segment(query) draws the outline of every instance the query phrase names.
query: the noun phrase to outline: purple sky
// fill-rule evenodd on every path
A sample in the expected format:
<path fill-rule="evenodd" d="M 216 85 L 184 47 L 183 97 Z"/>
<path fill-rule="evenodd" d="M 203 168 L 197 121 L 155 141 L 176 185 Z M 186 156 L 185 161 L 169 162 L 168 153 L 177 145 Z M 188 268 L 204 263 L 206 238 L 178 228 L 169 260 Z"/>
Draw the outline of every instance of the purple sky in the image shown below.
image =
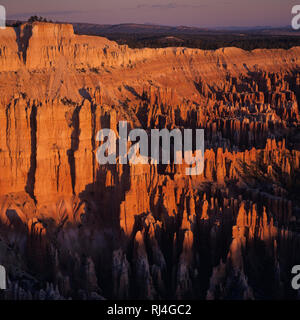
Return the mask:
<path fill-rule="evenodd" d="M 6 6 L 7 16 L 8 19 L 26 19 L 32 15 L 36 14 L 59 21 L 74 22 L 85 22 L 103 24 L 134 23 L 148 23 L 168 25 L 181 25 L 203 27 L 230 26 L 279 26 L 290 25 L 291 17 L 291 9 L 293 5 L 300 4 L 300 1 L 286 0 L 53 0 L 49 1 L 35 0 L 1 0 L 0 4 Z"/>

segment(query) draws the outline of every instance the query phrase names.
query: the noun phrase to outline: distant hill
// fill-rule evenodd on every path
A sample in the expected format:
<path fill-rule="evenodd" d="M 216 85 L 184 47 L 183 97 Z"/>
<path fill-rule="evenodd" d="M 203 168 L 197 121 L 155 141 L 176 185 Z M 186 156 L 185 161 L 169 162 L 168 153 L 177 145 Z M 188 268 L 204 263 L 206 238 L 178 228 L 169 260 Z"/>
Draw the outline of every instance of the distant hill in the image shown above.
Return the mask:
<path fill-rule="evenodd" d="M 84 33 L 93 34 L 104 32 L 105 33 L 134 33 L 143 34 L 147 33 L 152 34 L 160 34 L 164 33 L 177 34 L 183 33 L 184 34 L 190 34 L 211 33 L 215 33 L 215 32 L 219 33 L 219 31 L 207 29 L 205 28 L 201 28 L 182 26 L 173 27 L 173 26 L 152 25 L 148 24 L 129 24 L 131 23 L 126 24 L 108 25 L 89 24 L 83 23 L 73 23 L 74 28 L 76 32 L 80 33 Z"/>
<path fill-rule="evenodd" d="M 182 47 L 197 48 L 211 50 L 217 49 L 223 47 L 236 47 L 248 50 L 252 50 L 258 48 L 264 48 L 268 49 L 275 48 L 282 48 L 287 49 L 294 46 L 300 46 L 300 32 L 292 30 L 290 27 L 277 28 L 267 27 L 255 27 L 251 28 L 239 27 L 219 28 L 213 29 L 182 26 L 168 26 L 148 24 L 133 24 L 103 25 L 80 23 L 73 23 L 74 29 L 77 34 L 97 35 L 106 37 L 121 44 L 125 44 L 132 48 L 141 48 L 146 47 L 157 48 L 174 46 L 175 47 L 181 46 Z"/>
<path fill-rule="evenodd" d="M 280 27 L 258 26 L 260 27 L 225 27 L 207 28 L 203 28 L 183 26 L 170 26 L 150 24 L 140 24 L 130 23 L 113 25 L 107 24 L 99 24 L 77 23 L 73 23 L 74 28 L 76 32 L 80 33 L 93 34 L 102 33 L 123 33 L 146 34 L 146 33 L 153 34 L 184 34 L 220 34 L 224 33 L 229 34 L 235 33 L 234 34 L 244 33 L 251 34 L 265 34 L 280 35 L 284 34 L 300 36 L 300 32 L 293 30 L 290 26 Z"/>

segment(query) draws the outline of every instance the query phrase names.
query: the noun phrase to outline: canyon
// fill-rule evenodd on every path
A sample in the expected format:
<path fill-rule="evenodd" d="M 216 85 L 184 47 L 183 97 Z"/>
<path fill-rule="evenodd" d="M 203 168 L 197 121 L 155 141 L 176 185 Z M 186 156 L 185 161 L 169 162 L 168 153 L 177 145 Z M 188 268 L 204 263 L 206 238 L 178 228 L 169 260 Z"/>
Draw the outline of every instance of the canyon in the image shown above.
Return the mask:
<path fill-rule="evenodd" d="M 213 51 L 183 48 L 131 49 L 101 37 L 76 35 L 71 25 L 34 22 L 0 31 L 0 263 L 6 267 L 8 275 L 8 290 L 0 294 L 0 298 L 18 300 L 101 299 L 300 299 L 300 293 L 291 287 L 292 267 L 300 263 L 300 179 L 300 143 L 299 124 L 300 78 L 300 48 L 244 51 L 236 48 L 224 48 Z M 128 129 L 205 129 L 205 163 L 203 175 L 185 176 L 185 166 L 172 163 L 165 165 L 98 165 L 96 154 L 99 144 L 96 138 L 98 130 L 109 128 L 118 133 L 118 121 L 128 121 Z"/>

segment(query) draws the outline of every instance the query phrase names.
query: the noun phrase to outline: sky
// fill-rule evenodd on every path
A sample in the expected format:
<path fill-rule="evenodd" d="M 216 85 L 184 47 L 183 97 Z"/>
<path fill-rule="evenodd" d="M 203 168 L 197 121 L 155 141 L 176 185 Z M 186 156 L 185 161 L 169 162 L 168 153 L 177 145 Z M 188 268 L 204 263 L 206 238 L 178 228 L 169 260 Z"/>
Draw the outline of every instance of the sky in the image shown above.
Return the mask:
<path fill-rule="evenodd" d="M 6 8 L 7 15 L 7 19 L 15 19 L 24 20 L 33 15 L 39 15 L 56 21 L 69 22 L 82 22 L 102 24 L 137 23 L 155 24 L 175 26 L 186 25 L 184 26 L 207 27 L 252 26 L 272 26 L 274 27 L 290 25 L 292 16 L 291 11 L 293 5 L 300 4 L 300 1 L 286 0 L 53 0 L 49 1 L 37 0 L 0 0 L 0 4 Z"/>

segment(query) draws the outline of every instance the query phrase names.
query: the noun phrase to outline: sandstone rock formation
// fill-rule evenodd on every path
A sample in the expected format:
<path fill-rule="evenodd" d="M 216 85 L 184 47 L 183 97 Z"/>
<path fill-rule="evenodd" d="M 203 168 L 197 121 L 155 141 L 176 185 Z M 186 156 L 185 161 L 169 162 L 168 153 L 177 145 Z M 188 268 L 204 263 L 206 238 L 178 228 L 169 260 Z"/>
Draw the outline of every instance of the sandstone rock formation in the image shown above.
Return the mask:
<path fill-rule="evenodd" d="M 300 74 L 299 66 L 300 48 L 296 47 L 289 50 L 255 50 L 248 52 L 233 47 L 210 51 L 182 48 L 148 49 L 131 49 L 100 37 L 75 35 L 71 25 L 34 23 L 0 30 L 0 220 L 0 264 L 7 266 L 9 290 L 4 294 L 4 299 L 128 299 L 132 298 L 153 299 L 177 298 L 210 299 L 235 299 L 298 298 L 290 286 L 290 271 L 292 266 L 299 263 L 300 231 L 299 192 L 300 155 L 299 124 Z M 96 154 L 99 143 L 96 138 L 99 129 L 110 128 L 116 132 L 120 120 L 127 121 L 130 128 L 157 129 L 205 128 L 205 167 L 202 176 L 185 176 L 185 166 L 172 163 L 168 165 L 98 165 Z"/>

